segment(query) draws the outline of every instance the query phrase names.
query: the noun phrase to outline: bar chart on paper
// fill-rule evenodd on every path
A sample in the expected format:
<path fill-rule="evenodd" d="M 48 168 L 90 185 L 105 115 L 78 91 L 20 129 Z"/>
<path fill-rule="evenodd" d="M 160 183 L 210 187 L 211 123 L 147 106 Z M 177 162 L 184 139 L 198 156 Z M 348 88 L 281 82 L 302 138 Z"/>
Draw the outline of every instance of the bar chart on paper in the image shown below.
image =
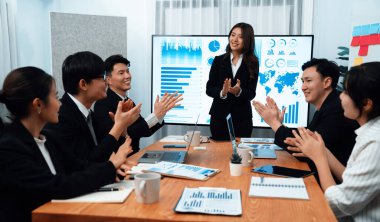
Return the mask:
<path fill-rule="evenodd" d="M 186 212 L 211 214 L 234 215 L 241 215 L 242 211 L 241 204 L 241 197 L 240 190 L 233 190 L 222 188 L 185 188 L 181 197 L 174 211 L 181 212 Z"/>

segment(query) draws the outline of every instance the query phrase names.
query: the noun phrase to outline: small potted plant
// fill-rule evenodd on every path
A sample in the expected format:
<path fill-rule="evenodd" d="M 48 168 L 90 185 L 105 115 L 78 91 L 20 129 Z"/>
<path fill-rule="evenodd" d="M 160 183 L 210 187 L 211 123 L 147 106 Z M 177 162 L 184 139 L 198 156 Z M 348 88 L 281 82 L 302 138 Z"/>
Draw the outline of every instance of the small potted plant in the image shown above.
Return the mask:
<path fill-rule="evenodd" d="M 230 170 L 231 176 L 240 176 L 242 173 L 243 167 L 242 160 L 241 156 L 237 153 L 236 147 L 233 147 L 233 152 L 231 158 L 230 166 Z"/>

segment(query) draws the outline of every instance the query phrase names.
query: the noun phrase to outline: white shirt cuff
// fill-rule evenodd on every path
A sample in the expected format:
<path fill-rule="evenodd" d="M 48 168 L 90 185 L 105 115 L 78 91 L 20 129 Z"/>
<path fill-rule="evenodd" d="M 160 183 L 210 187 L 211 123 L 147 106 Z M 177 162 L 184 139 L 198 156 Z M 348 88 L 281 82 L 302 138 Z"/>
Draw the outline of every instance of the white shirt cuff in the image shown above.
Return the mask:
<path fill-rule="evenodd" d="M 227 93 L 226 96 L 223 96 L 222 92 L 224 91 L 222 89 L 220 92 L 220 98 L 222 99 L 226 99 L 227 97 Z"/>
<path fill-rule="evenodd" d="M 147 123 L 149 128 L 151 128 L 156 125 L 156 124 L 160 122 L 161 124 L 163 120 L 163 118 L 162 118 L 159 120 L 154 113 L 152 113 L 147 117 L 146 116 L 145 120 Z"/>
<path fill-rule="evenodd" d="M 241 87 L 240 90 L 238 94 L 234 96 L 239 97 L 241 95 L 242 91 Z"/>

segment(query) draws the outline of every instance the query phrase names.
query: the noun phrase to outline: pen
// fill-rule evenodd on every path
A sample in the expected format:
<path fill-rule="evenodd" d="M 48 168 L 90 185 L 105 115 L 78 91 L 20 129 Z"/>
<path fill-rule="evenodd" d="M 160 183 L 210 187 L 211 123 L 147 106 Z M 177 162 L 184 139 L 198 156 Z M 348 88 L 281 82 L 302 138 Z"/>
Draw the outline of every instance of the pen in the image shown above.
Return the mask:
<path fill-rule="evenodd" d="M 264 182 L 264 177 L 260 177 L 261 184 L 262 183 Z"/>
<path fill-rule="evenodd" d="M 101 192 L 106 191 L 119 191 L 119 188 L 100 188 L 95 191 Z"/>

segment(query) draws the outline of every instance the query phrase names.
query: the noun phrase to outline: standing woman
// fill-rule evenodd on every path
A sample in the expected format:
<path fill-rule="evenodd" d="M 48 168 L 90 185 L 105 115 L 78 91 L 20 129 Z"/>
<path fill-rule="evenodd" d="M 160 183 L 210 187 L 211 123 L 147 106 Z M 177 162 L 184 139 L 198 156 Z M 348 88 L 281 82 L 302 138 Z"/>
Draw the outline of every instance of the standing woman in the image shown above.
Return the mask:
<path fill-rule="evenodd" d="M 0 102 L 4 103 L 12 115 L 13 122 L 1 130 L 0 145 L 0 221 L 31 221 L 31 211 L 52 199 L 63 199 L 70 198 L 91 192 L 100 187 L 115 181 L 116 169 L 120 168 L 125 163 L 127 154 L 131 151 L 130 140 L 121 146 L 116 154 L 111 157 L 109 161 L 85 166 L 81 163 L 75 162 L 60 153 L 56 143 L 45 133 L 41 135 L 41 131 L 46 123 L 57 123 L 60 103 L 57 97 L 56 87 L 54 79 L 42 70 L 34 67 L 22 67 L 9 73 L 3 83 L 3 88 L 0 93 Z M 70 174 L 66 173 L 67 166 L 75 168 L 76 172 Z M 122 107 L 119 103 L 117 115 L 124 115 L 120 111 Z"/>
<path fill-rule="evenodd" d="M 315 164 L 317 168 L 322 188 L 331 207 L 337 217 L 350 217 L 355 221 L 380 221 L 380 136 L 380 91 L 379 87 L 380 83 L 380 62 L 370 62 L 351 68 L 347 74 L 344 81 L 345 90 L 340 95 L 341 103 L 346 117 L 357 121 L 361 127 L 354 132 L 357 134 L 356 143 L 349 158 L 346 167 L 336 159 L 334 155 L 326 148 L 322 138 L 318 133 L 313 134 L 311 131 L 300 128 L 299 133 L 292 131 L 296 138 L 296 147 L 290 149 L 294 151 L 299 151 L 303 152 L 293 155 L 309 157 Z M 341 184 L 337 185 L 334 180 L 333 176 L 341 181 Z"/>
<path fill-rule="evenodd" d="M 250 102 L 255 96 L 259 70 L 258 59 L 254 52 L 255 46 L 254 31 L 251 25 L 244 23 L 239 23 L 232 27 L 228 37 L 229 43 L 226 48 L 226 53 L 220 56 L 216 56 L 211 67 L 209 77 L 206 88 L 206 94 L 214 99 L 209 114 L 211 115 L 210 126 L 211 133 L 214 140 L 228 140 L 229 136 L 226 119 L 227 115 L 230 113 L 232 117 L 234 126 L 234 130 L 237 137 L 250 137 L 252 130 L 252 108 Z"/>

